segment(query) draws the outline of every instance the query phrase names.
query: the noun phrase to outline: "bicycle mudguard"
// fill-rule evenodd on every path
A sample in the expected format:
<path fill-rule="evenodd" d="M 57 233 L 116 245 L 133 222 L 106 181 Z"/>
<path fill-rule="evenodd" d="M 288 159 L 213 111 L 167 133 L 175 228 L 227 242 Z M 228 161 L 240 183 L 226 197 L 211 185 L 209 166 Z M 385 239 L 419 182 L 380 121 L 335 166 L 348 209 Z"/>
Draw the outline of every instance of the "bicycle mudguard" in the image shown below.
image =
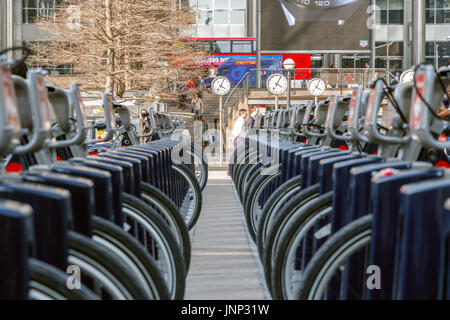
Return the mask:
<path fill-rule="evenodd" d="M 65 271 L 67 267 L 68 241 L 67 232 L 69 218 L 72 214 L 70 193 L 66 190 L 59 188 L 50 187 L 38 184 L 24 183 L 0 183 L 0 198 L 18 201 L 28 204 L 33 208 L 33 217 L 34 247 L 31 254 L 34 257 L 60 269 Z"/>
<path fill-rule="evenodd" d="M 313 185 L 319 182 L 319 174 L 318 176 L 320 163 L 321 160 L 340 156 L 350 155 L 351 153 L 347 151 L 334 151 L 336 152 L 331 152 L 323 154 L 321 154 L 309 157 L 308 163 L 309 173 L 307 178 L 308 180 L 306 185 L 309 186 Z"/>
<path fill-rule="evenodd" d="M 442 169 L 427 169 L 425 170 L 411 170 L 394 172 L 391 176 L 376 175 L 372 180 L 373 221 L 372 228 L 372 237 L 370 253 L 369 265 L 377 265 L 383 272 L 383 276 L 380 281 L 382 290 L 369 290 L 368 295 L 368 299 L 376 300 L 381 299 L 392 299 L 392 295 L 395 259 L 394 260 L 397 244 L 399 225 L 400 193 L 400 189 L 403 185 L 428 179 L 433 179 L 442 177 L 444 172 Z"/>
<path fill-rule="evenodd" d="M 348 209 L 346 211 L 345 224 L 348 224 L 360 218 L 369 214 L 371 201 L 371 181 L 373 173 L 385 169 L 395 169 L 399 170 L 411 168 L 412 164 L 410 161 L 399 161 L 395 160 L 393 161 L 359 166 L 355 167 L 350 170 L 349 185 Z M 343 297 L 350 299 L 361 299 L 363 296 L 363 292 L 354 290 L 354 288 L 362 288 L 366 272 L 360 268 L 360 265 L 365 263 L 366 258 L 364 253 L 359 253 L 351 257 L 346 264 L 344 273 L 342 277 L 343 283 L 341 291 Z"/>
<path fill-rule="evenodd" d="M 290 149 L 287 162 L 288 164 L 287 168 L 288 168 L 287 180 L 286 181 L 295 176 L 296 176 L 295 167 L 295 159 L 297 155 L 298 152 L 307 151 L 317 149 L 317 146 L 313 146 L 307 145 L 305 143 L 305 145 L 297 147 L 297 148 Z"/>
<path fill-rule="evenodd" d="M 395 272 L 394 299 L 411 300 L 435 300 L 448 298 L 448 268 L 448 253 L 447 224 L 449 219 L 443 205 L 450 196 L 450 179 L 444 179 L 427 181 L 420 183 L 404 185 L 401 189 L 401 196 L 400 225 L 397 251 Z"/>
<path fill-rule="evenodd" d="M 161 146 L 146 146 L 147 150 L 152 150 L 157 152 L 157 162 L 161 171 L 160 175 L 162 184 L 161 187 L 161 191 L 162 191 L 168 195 L 171 195 L 170 191 L 170 187 L 171 183 L 169 180 L 169 173 L 171 169 L 172 162 L 171 161 L 170 150 L 165 149 Z"/>
<path fill-rule="evenodd" d="M 133 195 L 139 198 L 141 198 L 141 180 L 142 174 L 141 161 L 135 158 L 129 157 L 124 156 L 119 154 L 113 154 L 109 152 L 107 153 L 99 154 L 98 156 L 102 158 L 114 159 L 115 160 L 124 161 L 132 164 L 133 166 L 134 178 L 134 188 L 135 192 Z"/>
<path fill-rule="evenodd" d="M 371 188 L 370 190 L 372 175 L 374 172 L 386 169 L 393 169 L 402 170 L 411 168 L 412 162 L 408 161 L 391 161 L 381 163 L 359 166 L 351 169 L 350 174 L 349 187 L 350 191 L 348 209 L 345 223 L 348 224 L 361 217 L 367 215 L 370 211 L 369 207 L 371 194 L 370 195 Z"/>
<path fill-rule="evenodd" d="M 442 251 L 442 255 L 440 275 L 440 284 L 441 284 L 439 292 L 439 299 L 446 300 L 450 300 L 450 238 L 450 207 L 448 207 L 448 198 L 444 206 L 444 242 Z"/>
<path fill-rule="evenodd" d="M 95 214 L 112 222 L 114 218 L 114 214 L 112 188 L 111 174 L 107 171 L 89 168 L 89 167 L 74 165 L 69 166 L 66 164 L 55 164 L 50 167 L 52 172 L 65 174 L 90 179 L 94 183 L 95 197 Z"/>
<path fill-rule="evenodd" d="M 153 178 L 154 180 L 153 174 L 154 170 L 155 170 L 153 162 L 153 155 L 147 152 L 139 150 L 135 150 L 130 148 L 124 148 L 120 150 L 117 152 L 122 152 L 127 154 L 134 155 L 145 158 L 145 166 L 147 167 L 145 171 L 144 177 L 143 181 L 149 184 L 153 184 Z M 144 168 L 143 166 L 143 170 L 144 172 Z"/>
<path fill-rule="evenodd" d="M 290 169 L 289 164 L 290 156 L 293 152 L 301 150 L 305 147 L 297 144 L 293 144 L 281 150 L 280 155 L 280 163 L 282 164 L 281 171 L 282 172 L 277 186 L 281 185 L 282 184 L 290 178 Z"/>
<path fill-rule="evenodd" d="M 307 153 L 301 156 L 301 160 L 300 161 L 302 181 L 301 182 L 301 188 L 304 189 L 308 187 L 307 182 L 308 184 L 308 177 L 310 173 L 310 170 L 308 166 L 309 164 L 309 158 L 313 156 L 324 155 L 324 154 L 333 153 L 337 151 L 339 149 L 331 149 L 329 148 L 325 150 L 314 151 L 310 153 Z"/>
<path fill-rule="evenodd" d="M 348 154 L 350 155 L 345 155 L 321 160 L 319 164 L 319 177 L 320 189 L 319 194 L 322 195 L 328 192 L 332 191 L 333 179 L 332 173 L 333 171 L 333 167 L 335 163 L 341 162 L 349 160 L 358 159 L 362 158 L 362 155 L 352 154 Z"/>
<path fill-rule="evenodd" d="M 129 194 L 130 194 L 134 195 L 135 191 L 134 186 L 135 186 L 134 179 L 134 174 L 133 165 L 129 162 L 112 159 L 105 157 L 91 156 L 89 156 L 85 159 L 99 161 L 97 162 L 111 164 L 116 166 L 120 166 L 122 169 L 123 183 L 124 181 L 123 187 L 123 191 Z"/>
<path fill-rule="evenodd" d="M 124 215 L 122 211 L 122 205 L 123 179 L 123 172 L 122 167 L 116 165 L 104 163 L 98 161 L 85 159 L 81 158 L 74 158 L 68 162 L 84 166 L 109 172 L 111 174 L 112 188 L 113 192 L 112 197 L 114 213 L 114 223 L 118 226 L 122 228 L 125 220 Z"/>
<path fill-rule="evenodd" d="M 384 158 L 369 156 L 363 158 L 339 162 L 334 165 L 333 172 L 333 184 L 332 188 L 333 192 L 333 203 L 331 232 L 334 233 L 345 225 L 346 217 L 349 207 L 349 198 L 350 172 L 352 168 L 359 166 L 383 162 Z"/>
<path fill-rule="evenodd" d="M 29 244 L 34 242 L 33 235 L 33 212 L 30 206 L 25 205 L 11 201 L 0 201 L 0 261 L 7 261 L 7 263 L 0 263 L 0 300 L 28 300 L 29 277 L 28 254 Z"/>
<path fill-rule="evenodd" d="M 322 148 L 318 146 L 310 148 L 295 152 L 294 155 L 292 163 L 293 163 L 292 174 L 293 176 L 297 176 L 301 174 L 301 157 L 303 154 L 310 153 L 316 151 L 326 150 L 326 148 Z"/>
<path fill-rule="evenodd" d="M 152 169 L 152 173 L 150 178 L 151 184 L 161 190 L 162 190 L 163 180 L 162 176 L 161 175 L 162 173 L 159 160 L 159 154 L 157 151 L 151 150 L 144 148 L 135 147 L 131 147 L 129 148 L 125 148 L 130 150 L 139 152 L 144 153 L 148 156 L 150 162 L 150 166 Z"/>
<path fill-rule="evenodd" d="M 140 160 L 141 166 L 141 170 L 142 174 L 140 178 L 141 181 L 149 183 L 150 179 L 150 174 L 149 167 L 150 169 L 149 161 L 148 157 L 147 157 L 136 152 L 126 151 L 122 151 L 120 150 L 111 152 L 111 154 L 123 155 L 124 156 Z"/>
<path fill-rule="evenodd" d="M 92 181 L 88 179 L 61 174 L 53 173 L 50 171 L 40 171 L 36 172 L 27 172 L 22 175 L 23 182 L 35 183 L 62 188 L 70 192 L 72 199 L 73 228 L 73 230 L 88 237 L 92 237 L 92 217 L 95 213 L 95 196 L 94 185 Z"/>
<path fill-rule="evenodd" d="M 152 166 L 155 170 L 154 169 L 155 179 L 154 177 L 155 182 L 156 182 L 154 186 L 161 190 L 163 192 L 167 194 L 166 190 L 165 189 L 164 166 L 162 162 L 162 157 L 160 152 L 151 148 L 137 147 L 132 149 L 135 149 L 142 150 L 142 152 L 147 152 L 153 155 L 152 162 Z"/>

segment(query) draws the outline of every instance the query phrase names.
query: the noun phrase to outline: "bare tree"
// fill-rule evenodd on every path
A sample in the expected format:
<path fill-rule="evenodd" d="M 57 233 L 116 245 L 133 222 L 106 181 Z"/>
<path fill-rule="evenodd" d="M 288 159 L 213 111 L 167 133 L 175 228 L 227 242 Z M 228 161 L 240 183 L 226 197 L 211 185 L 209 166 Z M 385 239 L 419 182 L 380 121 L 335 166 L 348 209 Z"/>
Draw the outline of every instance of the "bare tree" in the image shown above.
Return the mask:
<path fill-rule="evenodd" d="M 198 78 L 205 71 L 196 61 L 203 53 L 196 49 L 195 43 L 183 39 L 194 23 L 195 15 L 187 5 L 179 6 L 177 0 L 63 0 L 55 18 L 38 22 L 41 28 L 51 39 L 46 47 L 30 45 L 37 54 L 32 58 L 32 63 L 49 67 L 67 64 L 73 65 L 74 74 L 70 76 L 50 76 L 50 81 L 57 85 L 66 86 L 69 82 L 81 81 L 88 90 L 96 90 L 114 93 L 115 97 L 122 98 L 125 92 L 141 92 L 143 99 L 159 96 L 163 99 L 173 98 L 173 88 Z"/>

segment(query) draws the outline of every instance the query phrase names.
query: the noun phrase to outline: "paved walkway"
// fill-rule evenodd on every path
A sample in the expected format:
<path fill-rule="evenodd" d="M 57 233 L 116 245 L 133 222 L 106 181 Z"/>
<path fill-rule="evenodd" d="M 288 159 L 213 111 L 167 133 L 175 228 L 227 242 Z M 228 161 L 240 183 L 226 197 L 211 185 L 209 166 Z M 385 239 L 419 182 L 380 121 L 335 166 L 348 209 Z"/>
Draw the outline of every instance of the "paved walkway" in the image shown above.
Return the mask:
<path fill-rule="evenodd" d="M 234 192 L 231 180 L 224 171 L 210 171 L 207 185 L 203 193 L 203 201 L 202 212 L 197 224 L 192 245 L 192 254 L 191 263 L 186 285 L 185 299 L 190 300 L 204 299 L 209 300 L 259 300 L 265 298 L 263 288 L 260 282 L 259 275 L 255 260 L 251 250 L 243 223 L 239 204 Z"/>

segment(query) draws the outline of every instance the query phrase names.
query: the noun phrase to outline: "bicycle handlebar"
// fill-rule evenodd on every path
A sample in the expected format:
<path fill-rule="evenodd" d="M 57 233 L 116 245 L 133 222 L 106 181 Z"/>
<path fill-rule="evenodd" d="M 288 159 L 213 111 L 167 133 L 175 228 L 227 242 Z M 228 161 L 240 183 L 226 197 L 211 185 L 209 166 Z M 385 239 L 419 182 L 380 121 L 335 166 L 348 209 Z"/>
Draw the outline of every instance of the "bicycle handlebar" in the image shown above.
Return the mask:
<path fill-rule="evenodd" d="M 413 139 L 417 139 L 426 147 L 440 149 L 445 149 L 450 148 L 450 142 L 442 142 L 438 141 L 432 136 L 432 131 L 440 135 L 439 129 L 442 129 L 442 122 L 432 116 L 431 111 L 426 109 L 426 103 L 429 107 L 438 106 L 433 110 L 435 113 L 441 104 L 443 94 L 442 89 L 438 87 L 441 78 L 446 89 L 450 82 L 449 76 L 450 68 L 442 68 L 437 73 L 432 65 L 420 66 L 416 71 L 415 78 L 416 86 L 414 92 L 412 103 L 412 109 L 410 114 L 411 132 Z"/>
<path fill-rule="evenodd" d="M 326 136 L 326 133 L 317 133 L 310 131 L 309 127 L 310 123 L 310 118 L 313 106 L 314 106 L 314 101 L 310 101 L 307 107 L 303 121 L 302 126 L 302 130 L 304 134 L 308 137 L 316 137 L 321 138 Z M 316 107 L 316 111 L 317 113 L 317 109 Z M 324 102 L 319 102 L 322 103 Z"/>
<path fill-rule="evenodd" d="M 50 137 L 50 127 L 44 128 L 43 122 L 48 120 L 43 118 L 41 111 L 47 112 L 49 110 L 41 110 L 39 94 L 37 84 L 38 79 L 42 75 L 40 70 L 33 70 L 28 72 L 27 76 L 28 80 L 26 80 L 18 76 L 12 76 L 13 81 L 16 88 L 23 94 L 26 94 L 27 103 L 29 107 L 29 110 L 23 110 L 22 114 L 29 112 L 31 113 L 31 139 L 27 144 L 18 146 L 12 151 L 16 154 L 34 153 L 46 146 L 47 141 Z M 26 104 L 19 104 L 19 108 L 27 108 Z"/>
<path fill-rule="evenodd" d="M 73 138 L 67 140 L 57 141 L 52 141 L 48 144 L 50 148 L 61 148 L 68 147 L 72 145 L 77 145 L 82 144 L 85 139 L 88 128 L 89 129 L 85 120 L 85 115 L 82 109 L 81 104 L 82 103 L 79 89 L 81 85 L 80 83 L 74 83 L 70 85 L 70 90 L 64 90 L 55 88 L 56 92 L 60 92 L 65 94 L 69 100 L 69 106 L 62 106 L 62 108 L 66 108 L 70 115 L 70 106 L 73 106 L 75 113 L 75 117 L 77 124 L 77 131 Z"/>
<path fill-rule="evenodd" d="M 94 139 L 86 139 L 84 142 L 85 145 L 92 144 L 97 144 L 110 141 L 113 137 L 116 128 L 112 103 L 112 94 L 108 93 L 103 93 L 102 95 L 103 107 L 105 115 L 106 131 L 106 137 L 103 138 L 98 140 Z"/>
<path fill-rule="evenodd" d="M 352 99 L 355 99 L 350 103 L 354 103 L 356 105 L 352 106 L 350 105 L 349 115 L 350 121 L 348 129 L 353 140 L 360 141 L 366 143 L 370 143 L 369 138 L 361 133 L 359 129 L 359 121 L 360 117 L 364 112 L 362 106 L 367 106 L 368 100 L 370 95 L 370 91 L 364 91 L 364 88 L 361 86 L 356 89 L 353 93 Z M 354 110 L 350 109 L 354 107 Z"/>
<path fill-rule="evenodd" d="M 395 144 L 404 144 L 409 140 L 409 136 L 401 137 L 395 137 L 383 135 L 378 130 L 379 126 L 377 121 L 379 109 L 382 103 L 383 98 L 386 93 L 385 89 L 386 89 L 384 82 L 378 79 L 371 90 L 369 98 L 364 126 L 364 132 L 372 141 L 380 143 Z"/>

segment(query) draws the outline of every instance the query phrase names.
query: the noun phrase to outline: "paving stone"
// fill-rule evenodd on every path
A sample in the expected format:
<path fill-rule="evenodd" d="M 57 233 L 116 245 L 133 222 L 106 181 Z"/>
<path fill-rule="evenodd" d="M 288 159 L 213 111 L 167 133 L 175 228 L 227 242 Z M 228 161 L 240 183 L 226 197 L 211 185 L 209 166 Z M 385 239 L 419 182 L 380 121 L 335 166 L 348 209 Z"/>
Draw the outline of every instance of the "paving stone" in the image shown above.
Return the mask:
<path fill-rule="evenodd" d="M 191 262 L 186 282 L 185 299 L 232 300 L 248 300 L 265 299 L 264 292 L 254 255 L 250 247 L 244 227 L 240 205 L 235 195 L 231 179 L 222 172 L 209 172 L 208 184 L 203 192 L 203 202 L 202 211 L 193 235 Z"/>

